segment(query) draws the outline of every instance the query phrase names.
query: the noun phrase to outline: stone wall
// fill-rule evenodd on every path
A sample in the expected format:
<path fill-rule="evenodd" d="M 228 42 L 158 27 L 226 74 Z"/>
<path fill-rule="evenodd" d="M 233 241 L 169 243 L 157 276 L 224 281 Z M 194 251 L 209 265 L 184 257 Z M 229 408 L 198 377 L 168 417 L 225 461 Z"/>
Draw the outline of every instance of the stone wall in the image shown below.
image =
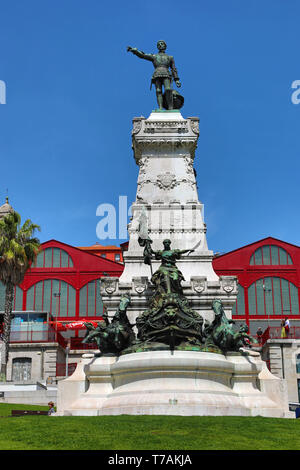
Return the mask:
<path fill-rule="evenodd" d="M 7 391 L 6 389 L 4 392 L 4 397 L 0 399 L 0 403 L 22 404 L 37 405 L 46 406 L 49 401 L 53 401 L 56 405 L 57 399 L 57 390 L 53 388 L 49 390 L 48 389 L 34 390 L 19 390 L 17 388 Z M 1 383 L 0 385 L 0 392 L 1 390 Z"/>
<path fill-rule="evenodd" d="M 296 365 L 297 363 L 297 355 L 300 354 L 300 340 L 292 339 L 273 339 L 267 341 L 263 348 L 263 358 L 270 361 L 270 370 L 273 375 L 286 380 L 287 385 L 289 403 L 300 403 L 300 398 L 298 392 L 298 381 L 300 381 L 300 373 L 297 373 Z"/>

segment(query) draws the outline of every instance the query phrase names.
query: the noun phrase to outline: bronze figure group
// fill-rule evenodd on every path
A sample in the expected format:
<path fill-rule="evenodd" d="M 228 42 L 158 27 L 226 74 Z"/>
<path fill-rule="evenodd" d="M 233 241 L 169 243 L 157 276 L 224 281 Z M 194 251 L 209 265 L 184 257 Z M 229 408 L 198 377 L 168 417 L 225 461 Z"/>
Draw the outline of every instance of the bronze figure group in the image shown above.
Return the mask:
<path fill-rule="evenodd" d="M 163 241 L 164 249 L 157 251 L 152 250 L 150 238 L 147 238 L 145 261 L 149 264 L 151 257 L 161 260 L 161 265 L 151 277 L 153 292 L 148 301 L 148 309 L 137 316 L 135 325 L 130 324 L 127 314 L 127 310 L 131 301 L 129 294 L 122 294 L 118 308 L 110 322 L 107 314 L 103 314 L 103 319 L 95 329 L 91 323 L 86 322 L 87 334 L 82 343 L 96 342 L 101 355 L 117 355 L 141 351 L 169 349 L 205 351 L 220 353 L 225 353 L 229 351 L 241 351 L 255 341 L 249 334 L 247 325 L 242 325 L 236 332 L 233 327 L 235 321 L 227 319 L 221 300 L 214 300 L 212 306 L 215 313 L 215 319 L 210 323 L 190 307 L 188 299 L 184 296 L 181 283 L 185 279 L 175 263 L 181 256 L 194 250 L 183 250 L 171 249 L 171 241 L 167 239 Z M 133 329 L 134 325 L 137 329 L 137 336 Z M 140 244 L 145 247 L 141 238 Z"/>

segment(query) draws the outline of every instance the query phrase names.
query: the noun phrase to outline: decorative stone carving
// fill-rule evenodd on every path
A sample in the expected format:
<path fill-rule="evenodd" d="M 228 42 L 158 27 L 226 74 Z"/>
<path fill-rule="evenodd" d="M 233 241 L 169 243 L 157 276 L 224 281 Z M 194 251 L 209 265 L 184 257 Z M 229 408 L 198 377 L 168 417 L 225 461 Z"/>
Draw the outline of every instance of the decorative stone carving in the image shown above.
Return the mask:
<path fill-rule="evenodd" d="M 193 160 L 191 157 L 186 155 L 185 157 L 184 155 L 184 159 L 186 166 L 186 170 L 188 174 L 194 175 Z"/>
<path fill-rule="evenodd" d="M 144 132 L 147 133 L 167 133 L 165 132 L 172 133 L 172 132 L 179 133 L 187 133 L 188 131 L 187 121 L 185 120 L 183 121 L 148 121 L 150 122 L 145 121 L 145 127 Z"/>
<path fill-rule="evenodd" d="M 148 286 L 148 278 L 143 276 L 141 277 L 134 277 L 133 280 L 133 287 L 136 292 L 140 295 L 144 293 Z"/>
<path fill-rule="evenodd" d="M 145 158 L 141 158 L 139 161 L 140 170 L 140 174 L 142 175 L 146 174 L 147 164 L 148 166 L 149 161 L 149 157 L 143 157 Z"/>
<path fill-rule="evenodd" d="M 142 127 L 142 117 L 138 118 L 134 118 L 133 121 L 133 126 L 132 135 L 135 135 L 139 133 Z"/>
<path fill-rule="evenodd" d="M 229 294 L 236 290 L 237 288 L 237 278 L 234 276 L 220 276 L 221 285 L 223 290 L 227 293 Z"/>
<path fill-rule="evenodd" d="M 149 179 L 146 179 L 139 181 L 137 185 L 138 191 L 146 184 L 153 183 L 153 184 L 155 183 L 151 180 Z"/>
<path fill-rule="evenodd" d="M 156 184 L 159 188 L 164 189 L 171 189 L 180 184 L 180 183 L 176 181 L 176 177 L 175 174 L 174 174 L 167 172 L 166 173 L 158 175 L 155 185 Z"/>
<path fill-rule="evenodd" d="M 192 187 L 195 186 L 196 186 L 196 184 L 195 180 L 191 180 L 186 178 L 184 178 L 180 180 L 179 183 L 185 183 Z"/>
<path fill-rule="evenodd" d="M 149 153 L 158 152 L 160 153 L 171 148 L 182 149 L 183 151 L 187 150 L 191 155 L 192 158 L 194 158 L 194 154 L 197 147 L 197 141 L 189 136 L 185 138 L 183 136 L 177 135 L 177 137 L 167 138 L 157 137 L 150 139 L 140 138 L 140 134 L 139 136 L 133 135 L 134 138 L 133 143 L 133 148 L 137 164 L 139 160 L 145 152 Z"/>
<path fill-rule="evenodd" d="M 207 287 L 207 278 L 202 276 L 198 276 L 200 277 L 191 277 L 191 282 L 193 290 L 199 294 L 205 291 Z"/>
<path fill-rule="evenodd" d="M 179 185 L 183 183 L 187 184 L 191 187 L 197 186 L 196 185 L 196 181 L 192 180 L 186 178 L 178 179 L 177 180 L 175 175 L 170 173 L 171 172 L 166 172 L 166 173 L 158 175 L 156 180 L 152 180 L 148 178 L 144 179 L 140 179 L 137 185 L 138 189 L 138 191 L 142 188 L 143 188 L 145 184 L 152 184 L 155 186 L 159 187 L 160 189 L 167 190 L 172 189 Z M 196 200 L 195 203 L 197 202 Z"/>
<path fill-rule="evenodd" d="M 199 135 L 199 118 L 189 118 L 191 127 L 191 130 L 195 133 L 193 134 Z"/>
<path fill-rule="evenodd" d="M 112 278 L 106 277 L 101 279 L 101 293 L 112 295 L 115 291 L 116 293 L 118 282 L 118 278 Z"/>

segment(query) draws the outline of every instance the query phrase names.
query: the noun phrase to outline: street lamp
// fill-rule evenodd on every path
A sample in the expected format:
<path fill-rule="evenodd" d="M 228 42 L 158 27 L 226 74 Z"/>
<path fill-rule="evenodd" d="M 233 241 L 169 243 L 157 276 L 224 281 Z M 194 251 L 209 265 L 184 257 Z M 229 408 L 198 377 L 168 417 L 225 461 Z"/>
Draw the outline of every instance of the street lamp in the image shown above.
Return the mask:
<path fill-rule="evenodd" d="M 70 349 L 70 342 L 69 340 L 66 349 L 65 347 L 66 357 L 66 369 L 65 373 L 67 379 L 68 376 L 68 357 Z"/>
<path fill-rule="evenodd" d="M 56 329 L 56 338 L 55 338 L 57 341 L 57 326 L 58 310 L 59 299 L 61 295 L 61 293 L 59 292 L 55 293 L 53 293 L 53 295 L 56 299 L 56 320 L 55 324 L 56 326 L 55 331 Z"/>
<path fill-rule="evenodd" d="M 266 288 L 265 284 L 265 280 L 263 278 L 263 289 L 265 293 L 268 292 L 268 293 L 272 292 L 272 289 L 270 288 Z M 266 304 L 266 310 L 267 316 L 268 328 L 270 328 L 269 319 L 269 314 L 267 306 L 267 301 Z"/>
<path fill-rule="evenodd" d="M 56 299 L 56 317 L 58 317 L 58 305 L 59 299 L 61 295 L 61 293 L 59 292 L 55 293 L 53 295 Z"/>

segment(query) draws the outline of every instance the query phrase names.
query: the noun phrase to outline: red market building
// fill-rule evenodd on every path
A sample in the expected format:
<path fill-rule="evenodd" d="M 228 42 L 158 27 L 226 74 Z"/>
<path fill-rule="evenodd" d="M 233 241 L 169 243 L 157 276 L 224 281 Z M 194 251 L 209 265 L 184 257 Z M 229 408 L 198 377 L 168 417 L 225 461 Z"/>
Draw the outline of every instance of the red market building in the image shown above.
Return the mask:
<path fill-rule="evenodd" d="M 75 321 L 83 318 L 96 319 L 103 313 L 103 305 L 100 292 L 100 281 L 102 276 L 120 276 L 123 270 L 123 265 L 94 254 L 55 240 L 51 240 L 42 244 L 34 266 L 29 269 L 21 285 L 15 288 L 14 311 L 39 311 L 48 312 L 54 318 L 61 321 Z"/>
<path fill-rule="evenodd" d="M 37 257 L 35 265 L 28 270 L 22 283 L 15 287 L 10 347 L 9 377 L 13 380 L 41 379 L 63 375 L 59 370 L 61 363 L 64 367 L 67 345 L 73 352 L 83 348 L 81 342 L 86 330 L 82 324 L 83 320 L 91 321 L 100 319 L 103 312 L 103 305 L 100 292 L 100 286 L 101 278 L 105 276 L 119 277 L 123 270 L 123 265 L 119 263 L 55 240 L 51 240 L 41 244 L 41 249 Z M 3 316 L 5 300 L 5 286 L 0 282 L 0 324 Z M 44 364 L 39 365 L 40 357 L 43 350 Z M 73 372 L 71 367 L 69 373 Z"/>
<path fill-rule="evenodd" d="M 280 330 L 280 323 L 283 318 L 288 317 L 291 324 L 291 331 L 299 338 L 298 331 L 300 324 L 300 247 L 271 237 L 268 237 L 214 258 L 213 265 L 215 272 L 219 275 L 237 275 L 239 288 L 237 300 L 232 312 L 232 317 L 238 322 L 246 322 L 250 328 L 250 332 L 255 335 L 259 325 L 264 332 L 268 326 Z"/>

